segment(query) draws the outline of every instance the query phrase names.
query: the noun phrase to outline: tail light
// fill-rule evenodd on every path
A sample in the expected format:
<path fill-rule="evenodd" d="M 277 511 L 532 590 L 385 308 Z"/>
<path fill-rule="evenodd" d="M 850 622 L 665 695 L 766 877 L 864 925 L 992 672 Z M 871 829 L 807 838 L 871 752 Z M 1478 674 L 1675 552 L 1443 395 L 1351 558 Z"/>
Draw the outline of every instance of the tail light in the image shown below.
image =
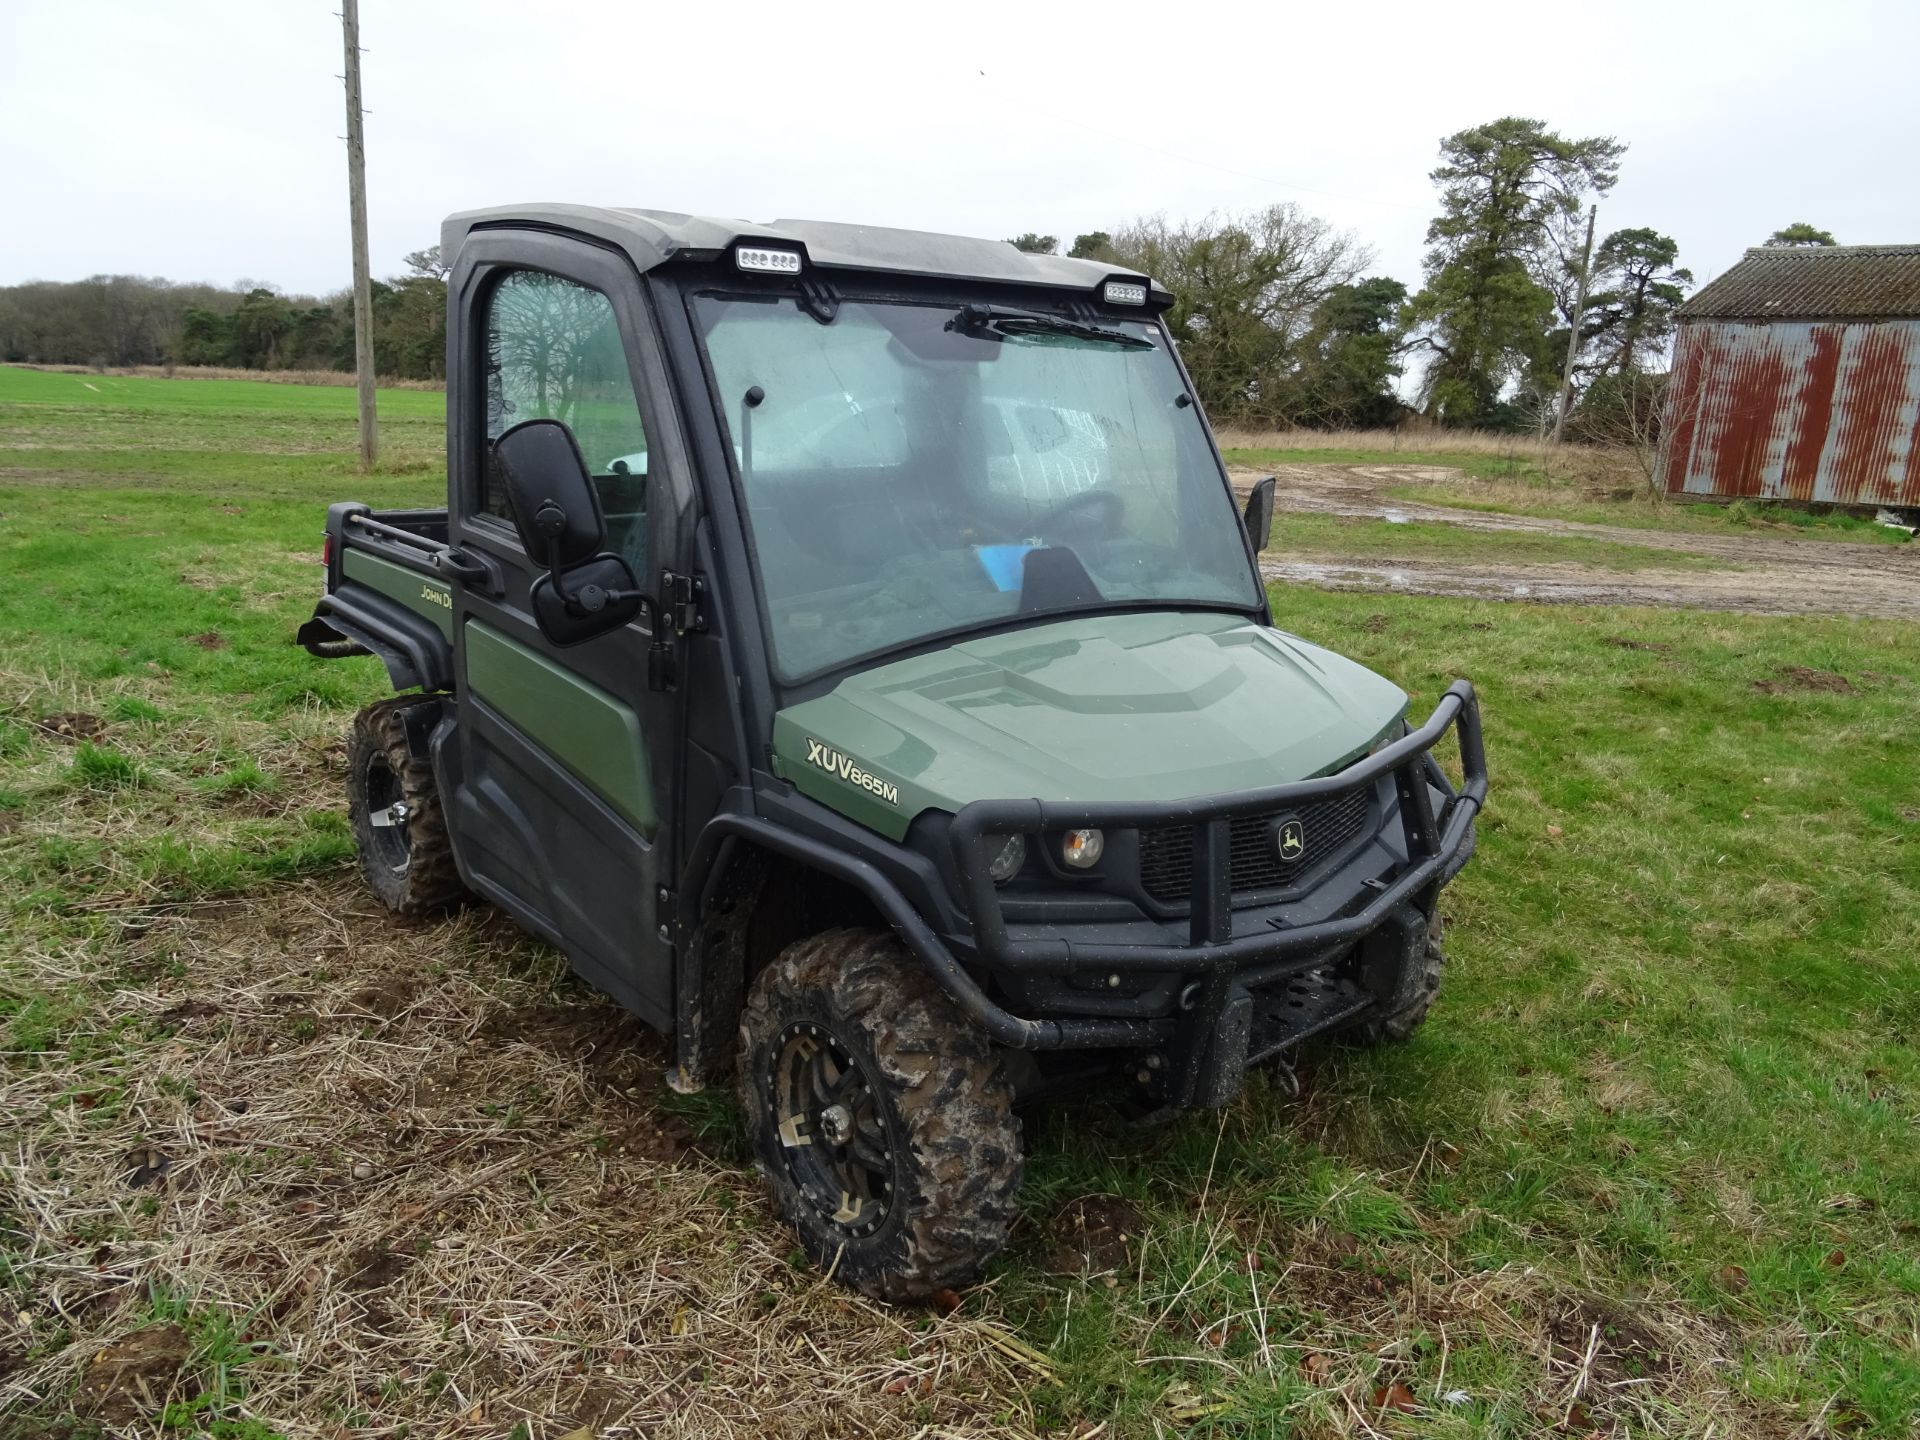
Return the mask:
<path fill-rule="evenodd" d="M 323 541 L 321 561 L 323 567 L 330 567 L 333 549 L 333 535 L 329 532 L 323 536 Z"/>

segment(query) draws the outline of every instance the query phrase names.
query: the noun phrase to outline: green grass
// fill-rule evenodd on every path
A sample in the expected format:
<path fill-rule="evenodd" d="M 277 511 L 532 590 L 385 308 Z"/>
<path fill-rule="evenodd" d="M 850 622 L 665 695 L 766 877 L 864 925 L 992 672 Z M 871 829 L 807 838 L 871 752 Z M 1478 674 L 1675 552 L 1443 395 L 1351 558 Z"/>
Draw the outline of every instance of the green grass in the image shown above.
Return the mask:
<path fill-rule="evenodd" d="M 1304 1107 L 1262 1086 L 1224 1117 L 1145 1134 L 1056 1116 L 1042 1133 L 1028 1189 L 1035 1202 L 1095 1191 L 1133 1202 L 1161 1247 L 1144 1283 L 1099 1293 L 1070 1320 L 1067 1288 L 1010 1279 L 1031 1334 L 1069 1336 L 1062 1414 L 1153 1413 L 1167 1373 L 1140 1373 L 1136 1354 L 1200 1354 L 1248 1365 L 1256 1337 L 1244 1250 L 1312 1258 L 1302 1223 L 1355 1237 L 1339 1276 L 1311 1276 L 1300 1305 L 1279 1297 L 1286 1341 L 1338 1353 L 1341 1331 L 1370 1332 L 1348 1292 L 1375 1271 L 1391 1297 L 1444 1266 L 1470 1276 L 1529 1266 L 1549 1288 L 1690 1314 L 1730 1336 L 1731 1384 L 1762 1408 L 1839 1397 L 1864 1433 L 1901 1435 L 1920 1405 L 1920 1361 L 1910 1327 L 1920 1315 L 1920 1151 L 1912 1137 L 1920 1063 L 1910 1038 L 1920 1017 L 1920 735 L 1920 639 L 1911 626 L 1340 595 L 1283 587 L 1272 591 L 1280 624 L 1358 658 L 1409 687 L 1421 712 L 1457 674 L 1480 684 L 1495 788 L 1478 858 L 1448 897 L 1450 978 L 1434 1020 L 1404 1049 L 1314 1054 Z M 1528 1435 L 1545 1428 L 1505 1404 L 1515 1357 L 1471 1333 L 1454 1335 L 1448 1372 L 1477 1402 L 1420 1433 Z M 1200 1364 L 1189 1371 L 1226 1405 L 1212 1434 L 1253 1434 L 1300 1398 L 1286 1383 L 1238 1390 Z M 1202 1321 L 1240 1315 L 1239 1335 L 1215 1351 L 1160 1315 L 1171 1293 L 1193 1281 L 1180 1306 Z M 1430 1395 L 1443 1354 L 1432 1334 L 1407 1364 L 1387 1368 Z M 1788 679 L 1794 666 L 1846 676 L 1851 690 L 1832 694 Z M 1735 1294 L 1719 1277 L 1736 1265 L 1749 1283 Z M 1314 1310 L 1322 1286 L 1350 1310 Z M 1217 1225 L 1234 1238 L 1209 1257 Z"/>
<path fill-rule="evenodd" d="M 33 577 L 32 585 L 0 585 L 0 787 L 22 810 L 69 803 L 109 805 L 124 823 L 28 843 L 0 829 L 0 911 L 73 914 L 105 891 L 176 900 L 218 893 L 338 863 L 351 852 L 341 817 L 328 813 L 251 814 L 245 803 L 275 788 L 263 760 L 313 765 L 318 749 L 338 734 L 338 714 L 375 697 L 381 678 L 366 667 L 317 665 L 290 640 L 319 590 L 318 549 L 326 504 L 353 496 L 378 505 L 429 504 L 444 496 L 439 394 L 384 391 L 383 466 L 367 476 L 353 466 L 354 396 L 349 390 L 255 382 L 141 380 L 0 370 L 0 574 Z M 72 711 L 94 716 L 107 730 L 76 745 L 48 734 L 36 721 Z M 99 434 L 147 441 L 127 448 L 88 448 Z M 23 430 L 52 447 L 11 448 Z M 257 436 L 272 449 L 244 449 Z"/>
<path fill-rule="evenodd" d="M 201 416 L 217 429 L 255 417 L 272 422 L 299 415 L 328 420 L 356 416 L 357 394 L 351 387 L 291 385 L 262 381 L 165 379 L 62 373 L 0 365 L 0 405 L 44 405 L 82 410 L 96 424 L 123 412 L 159 417 L 180 414 Z M 444 416 L 444 395 L 437 391 L 382 389 L 377 396 L 381 415 L 402 420 Z"/>
<path fill-rule="evenodd" d="M 1525 1437 L 1552 1432 L 1591 1332 L 1601 1361 L 1583 1400 L 1602 1434 L 1909 1434 L 1920 1405 L 1920 1049 L 1920 631 L 1894 622 L 1510 605 L 1277 587 L 1278 623 L 1389 674 L 1425 709 L 1457 674 L 1480 685 L 1495 787 L 1477 859 L 1447 896 L 1449 978 L 1432 1022 L 1409 1045 L 1376 1053 L 1321 1046 L 1303 1058 L 1303 1098 L 1259 1078 L 1228 1112 L 1140 1130 L 1090 1097 L 1036 1111 L 1015 1243 L 966 1312 L 1001 1316 L 1055 1368 L 1028 1396 L 1057 1430 L 1107 1420 L 1109 1437 L 1363 1434 L 1348 1411 L 1385 1383 L 1408 1384 L 1422 1413 L 1368 1420 L 1382 1434 Z M 325 766 L 348 715 L 382 690 L 374 666 L 316 663 L 289 643 L 317 591 L 317 535 L 327 502 L 432 503 L 439 493 L 436 420 L 397 412 L 383 471 L 353 472 L 351 391 L 150 380 L 84 399 L 55 377 L 0 370 L 0 445 L 25 430 L 59 443 L 0 451 L 0 577 L 0 649 L 0 1067 L 91 1063 L 117 1032 L 84 1022 L 84 990 L 31 988 L 10 957 L 29 942 L 115 977 L 120 917 L 144 905 L 268 891 L 297 875 L 346 871 L 352 850 Z M 242 1332 L 171 1294 L 129 1307 L 127 1325 L 173 1316 L 191 1332 L 210 1413 L 231 1413 L 248 1368 L 302 1340 L 263 1316 Z M 1137 1217 L 1126 1259 L 1105 1280 L 1055 1272 L 1062 1207 L 1084 1196 L 1111 1196 Z M 1280 550 L 1419 542 L 1478 554 L 1507 538 L 1283 516 Z M 0 1300 L 29 1309 L 32 1275 L 14 1264 L 0 1197 Z M 1725 1363 L 1677 1372 L 1658 1338 L 1677 1334 Z M 1627 565 L 1614 546 L 1556 544 L 1535 556 Z M 674 1105 L 724 1140 L 731 1112 L 707 1097 Z M 105 724 L 78 744 L 46 727 L 79 711 Z M 291 1433 L 332 1425 L 330 1416 L 274 1416 Z M 1542 1365 L 1544 1331 L 1562 1365 Z"/>
<path fill-rule="evenodd" d="M 1493 565 L 1576 564 L 1615 572 L 1736 569 L 1740 566 L 1702 556 L 1584 536 L 1477 530 L 1443 522 L 1409 521 L 1404 523 L 1306 512 L 1282 511 L 1275 516 L 1271 554 L 1274 558 L 1350 559 L 1367 561 L 1420 560 L 1483 561 Z"/>

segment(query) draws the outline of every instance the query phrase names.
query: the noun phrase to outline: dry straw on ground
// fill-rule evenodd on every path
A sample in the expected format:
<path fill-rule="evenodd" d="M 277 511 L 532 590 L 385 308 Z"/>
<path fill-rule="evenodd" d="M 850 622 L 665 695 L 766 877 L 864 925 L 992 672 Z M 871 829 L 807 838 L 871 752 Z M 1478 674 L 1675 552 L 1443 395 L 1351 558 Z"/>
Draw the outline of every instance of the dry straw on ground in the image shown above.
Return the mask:
<path fill-rule="evenodd" d="M 1556 447 L 1532 436 L 1477 430 L 1451 430 L 1422 425 L 1396 429 L 1354 430 L 1252 430 L 1228 426 L 1215 432 L 1222 449 L 1315 450 L 1361 451 L 1383 455 L 1404 452 L 1492 455 L 1536 462 L 1576 447 Z"/>
<path fill-rule="evenodd" d="M 0 1381 L 0 1416 L 74 1412 L 126 1435 L 150 1435 L 161 1406 L 199 1401 L 232 1422 L 251 1418 L 290 1436 L 408 1435 L 564 1437 L 585 1426 L 598 1436 L 1018 1436 L 1036 1433 L 1032 1397 L 1053 1377 L 1049 1362 L 995 1320 L 992 1291 L 975 1293 L 957 1314 L 887 1308 L 847 1295 L 796 1264 L 727 1139 L 664 1105 L 661 1043 L 559 971 L 553 957 L 483 910 L 416 927 L 395 924 L 345 876 L 234 900 L 125 911 L 95 1012 L 59 1052 L 8 1073 L 0 1109 L 13 1120 L 0 1167 L 34 1306 L 0 1322 L 0 1356 L 64 1327 L 67 1340 Z M 1174 1432 L 1217 1411 L 1220 1389 L 1295 1370 L 1321 1387 L 1298 1410 L 1328 1435 L 1380 1434 L 1368 1398 L 1405 1372 L 1412 1336 L 1494 1344 L 1538 1357 L 1533 1408 L 1613 1417 L 1660 1435 L 1716 1411 L 1737 1425 L 1743 1408 L 1717 1379 L 1731 1341 L 1670 1302 L 1624 1306 L 1571 1295 L 1524 1266 L 1475 1274 L 1428 1250 L 1402 1275 L 1359 1264 L 1355 1241 L 1314 1222 L 1281 1236 L 1201 1193 L 1191 1222 L 1130 1235 L 1110 1253 L 1037 1255 L 1045 1234 L 1017 1241 L 1017 1253 L 1077 1289 L 1085 1269 L 1140 1287 L 1135 1364 L 1169 1376 L 1159 1409 Z M 49 994 L 89 988 L 88 957 L 30 946 L 23 961 Z M 1263 1272 L 1246 1297 L 1248 1255 Z"/>
<path fill-rule="evenodd" d="M 504 1434 L 523 1419 L 533 1435 L 560 1435 L 582 1425 L 652 1436 L 900 1435 L 932 1422 L 959 1436 L 1000 1415 L 1019 1429 L 1021 1386 L 1040 1364 L 999 1327 L 978 1319 L 884 1310 L 842 1293 L 788 1260 L 790 1242 L 761 1215 L 751 1177 L 659 1106 L 661 1046 L 585 988 L 559 980 L 551 958 L 481 911 L 420 928 L 396 927 L 349 883 L 301 884 L 256 898 L 130 913 L 120 929 L 120 982 L 85 1028 L 36 1068 L 11 1069 L 0 1102 L 13 1130 L 0 1164 L 37 1304 L 0 1325 L 0 1352 L 25 1350 L 32 1329 L 68 1328 L 71 1341 L 0 1383 L 0 1413 L 59 1412 L 73 1384 L 104 1364 L 118 1382 L 74 1402 L 111 1422 L 151 1416 L 128 1392 L 144 1382 L 162 1403 L 212 1393 L 209 1331 L 228 1330 L 249 1358 L 225 1377 L 230 1418 L 251 1416 L 287 1433 Z M 129 1333 L 165 1336 L 174 1296 L 189 1305 L 186 1331 L 203 1353 L 159 1366 L 122 1365 Z M 49 991 L 82 982 L 80 957 L 40 950 L 26 958 Z"/>

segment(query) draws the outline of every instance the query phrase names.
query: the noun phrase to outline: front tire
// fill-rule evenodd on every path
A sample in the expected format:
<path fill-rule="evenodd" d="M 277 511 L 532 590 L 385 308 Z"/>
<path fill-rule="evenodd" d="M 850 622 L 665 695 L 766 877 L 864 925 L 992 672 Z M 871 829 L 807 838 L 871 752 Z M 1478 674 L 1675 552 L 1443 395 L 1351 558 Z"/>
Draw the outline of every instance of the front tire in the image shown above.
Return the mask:
<path fill-rule="evenodd" d="M 988 1040 L 893 937 L 880 931 L 837 929 L 803 939 L 788 947 L 756 978 L 741 1017 L 738 1084 L 756 1159 L 774 1208 L 814 1262 L 850 1288 L 890 1301 L 914 1300 L 972 1281 L 1006 1241 L 1023 1164 L 1020 1124 L 1012 1112 L 1012 1095 Z"/>
<path fill-rule="evenodd" d="M 1411 1002 L 1392 1013 L 1369 1012 L 1346 1033 L 1353 1043 L 1369 1047 L 1406 1042 L 1425 1023 L 1444 977 L 1445 958 L 1441 945 L 1441 922 L 1437 909 L 1429 918 L 1424 947 L 1415 962 L 1419 969 L 1417 994 Z"/>
<path fill-rule="evenodd" d="M 348 742 L 348 813 L 364 876 L 372 892 L 393 912 L 410 917 L 429 915 L 470 898 L 459 876 L 431 763 L 411 754 L 403 712 L 411 706 L 435 702 L 416 696 L 372 704 L 356 714 Z"/>

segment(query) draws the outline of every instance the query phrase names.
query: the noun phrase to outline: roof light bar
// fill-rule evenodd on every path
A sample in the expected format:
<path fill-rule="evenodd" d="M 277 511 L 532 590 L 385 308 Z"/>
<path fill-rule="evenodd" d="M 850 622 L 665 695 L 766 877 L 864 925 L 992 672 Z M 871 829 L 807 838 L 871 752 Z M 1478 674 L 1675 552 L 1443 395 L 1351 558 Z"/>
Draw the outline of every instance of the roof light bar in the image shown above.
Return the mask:
<path fill-rule="evenodd" d="M 734 253 L 739 270 L 783 274 L 798 274 L 802 268 L 802 259 L 800 253 L 794 251 L 757 247 L 739 246 Z"/>
<path fill-rule="evenodd" d="M 1113 304 L 1143 305 L 1147 302 L 1148 286 L 1142 283 L 1111 280 L 1104 283 L 1103 293 L 1106 303 Z"/>

